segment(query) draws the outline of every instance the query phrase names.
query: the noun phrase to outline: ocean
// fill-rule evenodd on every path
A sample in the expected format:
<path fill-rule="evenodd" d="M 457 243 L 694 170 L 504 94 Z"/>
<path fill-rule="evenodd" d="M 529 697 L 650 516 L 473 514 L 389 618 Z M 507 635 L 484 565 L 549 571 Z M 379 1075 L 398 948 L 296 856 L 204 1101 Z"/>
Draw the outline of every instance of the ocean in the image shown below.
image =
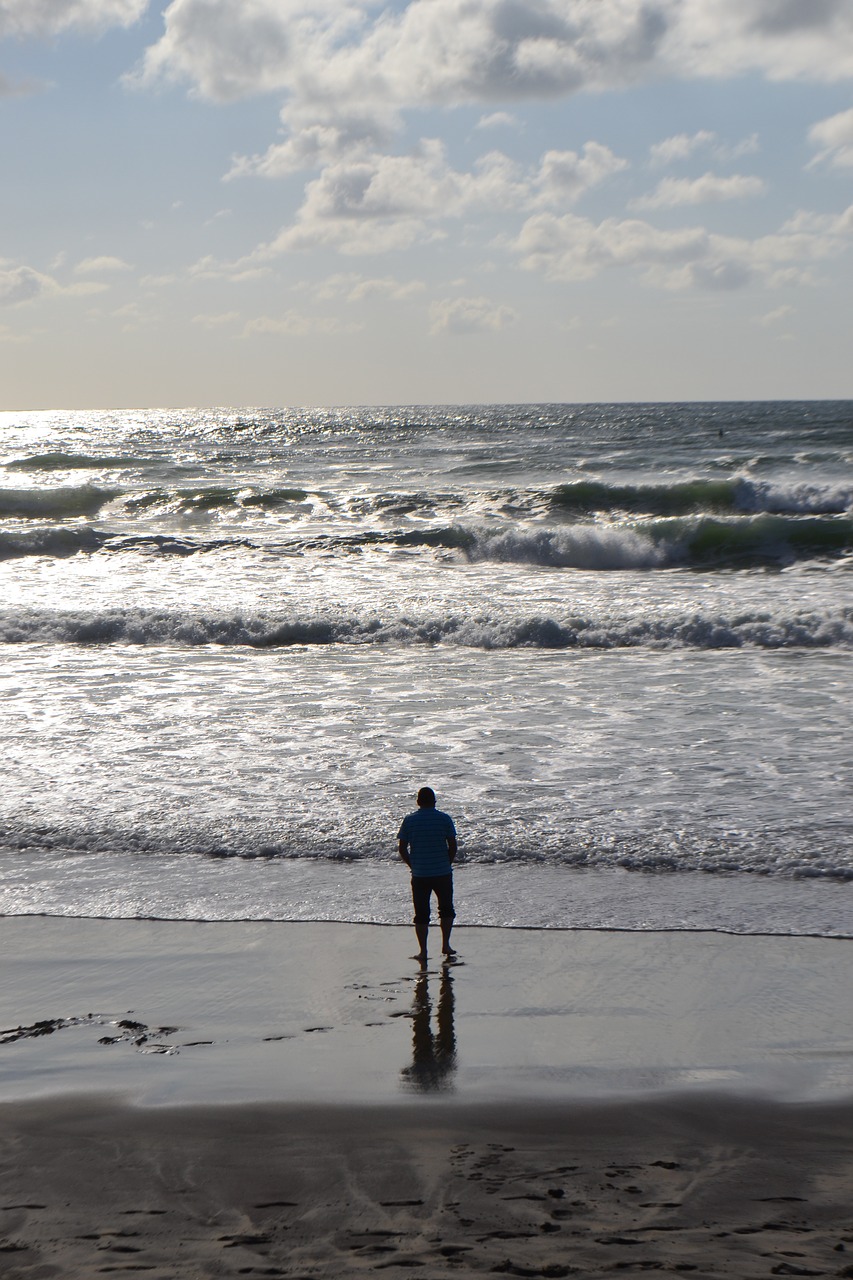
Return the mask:
<path fill-rule="evenodd" d="M 405 869 L 396 857 L 396 831 L 420 784 L 432 785 L 460 831 L 461 859 L 456 878 L 458 924 L 546 929 L 715 929 L 735 932 L 853 936 L 853 402 L 814 402 L 26 412 L 0 414 L 0 710 L 4 723 L 0 801 L 0 913 L 205 920 L 338 920 L 386 924 L 411 920 Z"/>

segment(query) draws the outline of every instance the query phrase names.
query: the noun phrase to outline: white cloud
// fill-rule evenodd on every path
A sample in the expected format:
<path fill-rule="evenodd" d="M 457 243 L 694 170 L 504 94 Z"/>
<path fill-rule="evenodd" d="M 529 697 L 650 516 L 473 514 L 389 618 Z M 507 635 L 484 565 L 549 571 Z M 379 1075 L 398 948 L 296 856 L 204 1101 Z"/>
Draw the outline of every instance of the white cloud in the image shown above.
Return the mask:
<path fill-rule="evenodd" d="M 573 203 L 586 191 L 604 181 L 607 177 L 628 167 L 628 162 L 617 156 L 607 147 L 596 142 L 588 142 L 584 145 L 582 156 L 573 151 L 548 151 L 543 158 L 539 172 L 533 182 L 539 188 L 538 204 L 560 204 Z"/>
<path fill-rule="evenodd" d="M 303 203 L 292 222 L 270 243 L 259 248 L 246 262 L 264 260 L 286 252 L 326 246 L 351 255 L 407 249 L 414 243 L 443 235 L 440 224 L 472 213 L 571 205 L 587 191 L 628 165 L 600 142 L 587 142 L 580 153 L 549 151 L 535 168 L 526 173 L 503 153 L 497 150 L 480 157 L 471 171 L 455 170 L 448 162 L 443 142 L 425 138 L 410 155 L 390 155 L 370 150 L 326 164 L 318 177 L 307 184 Z"/>
<path fill-rule="evenodd" d="M 149 85 L 163 80 L 184 83 L 194 93 L 222 102 L 257 93 L 280 94 L 282 136 L 259 154 L 235 157 L 228 177 L 279 177 L 313 171 L 300 207 L 280 233 L 237 265 L 248 272 L 281 253 L 325 247 L 349 256 L 401 250 L 446 235 L 447 221 L 515 210 L 561 212 L 627 164 L 601 143 L 589 142 L 579 151 L 548 151 L 536 169 L 524 172 L 500 151 L 483 157 L 468 173 L 452 167 L 440 141 L 424 139 L 407 154 L 394 154 L 407 110 L 480 106 L 478 129 L 515 125 L 514 104 L 655 81 L 757 74 L 774 79 L 836 80 L 853 74 L 853 5 L 850 0 L 393 0 L 172 0 L 165 6 L 163 36 L 148 49 L 135 82 Z M 758 196 L 764 189 L 759 177 L 708 175 L 686 181 L 666 180 L 634 207 L 661 208 Z M 729 157 L 756 149 L 755 136 L 728 148 L 709 130 L 673 135 L 651 149 L 652 164 L 673 164 L 704 148 Z M 234 276 L 237 267 L 198 263 L 194 273 Z"/>
<path fill-rule="evenodd" d="M 269 274 L 269 268 L 262 265 L 249 263 L 246 259 L 235 263 L 221 262 L 209 255 L 200 259 L 189 267 L 187 273 L 190 278 L 206 280 L 226 280 L 231 283 L 243 283 L 263 278 Z M 142 283 L 171 283 L 171 277 L 146 277 Z"/>
<path fill-rule="evenodd" d="M 346 104 L 394 106 L 484 104 L 550 97 L 659 79 L 701 76 L 723 78 L 754 71 L 774 79 L 808 78 L 827 82 L 848 76 L 853 68 L 853 12 L 848 0 L 589 0 L 413 0 L 394 8 L 333 0 L 175 0 L 164 10 L 165 35 L 148 51 L 141 74 L 142 82 L 163 78 L 186 81 L 201 94 L 224 100 L 257 92 L 284 91 L 303 109 L 311 103 L 316 121 L 329 123 Z"/>
<path fill-rule="evenodd" d="M 261 155 L 235 157 L 226 180 L 247 176 L 256 176 L 276 179 L 304 170 L 321 168 L 324 164 L 371 153 L 378 148 L 389 149 L 400 126 L 399 114 L 394 107 L 362 109 L 359 104 L 346 105 L 338 104 L 335 108 L 334 119 L 317 121 L 312 115 L 303 120 L 298 111 L 290 107 L 282 112 L 282 122 L 289 135 L 285 142 L 273 144 Z"/>
<path fill-rule="evenodd" d="M 598 223 L 568 213 L 560 217 L 542 212 L 527 220 L 513 245 L 523 266 L 560 282 L 593 278 L 606 270 L 621 268 L 640 270 L 647 283 L 672 290 L 699 289 L 736 289 L 752 283 L 773 287 L 814 282 L 812 266 L 846 250 L 853 230 L 853 206 L 846 212 L 818 227 L 783 228 L 780 232 L 753 239 L 717 235 L 700 226 L 661 231 L 643 220 L 610 218 Z"/>
<path fill-rule="evenodd" d="M 112 318 L 121 322 L 121 331 L 126 333 L 138 331 L 161 322 L 161 316 L 150 309 L 143 308 L 137 302 L 130 302 L 110 312 Z"/>
<path fill-rule="evenodd" d="M 228 311 L 230 312 L 211 314 L 198 314 L 192 317 L 192 323 L 208 330 L 215 330 L 234 323 L 240 319 L 239 313 L 235 311 Z"/>
<path fill-rule="evenodd" d="M 140 278 L 139 283 L 141 287 L 151 290 L 156 290 L 174 285 L 178 280 L 178 276 L 171 274 L 164 274 L 158 275 L 146 274 Z"/>
<path fill-rule="evenodd" d="M 505 128 L 516 128 L 520 127 L 520 123 L 517 117 L 508 112 L 498 111 L 482 116 L 477 122 L 476 129 Z"/>
<path fill-rule="evenodd" d="M 0 262 L 0 305 L 8 306 L 31 301 L 43 295 L 58 292 L 58 287 L 53 279 L 25 266 Z"/>
<path fill-rule="evenodd" d="M 328 335 L 344 334 L 357 332 L 361 326 L 355 323 L 344 323 L 336 317 L 310 317 L 290 310 L 280 317 L 260 316 L 248 322 L 243 331 L 244 338 L 259 335 L 288 336 L 303 337 L 315 334 Z"/>
<path fill-rule="evenodd" d="M 836 237 L 843 237 L 853 234 L 853 204 L 839 214 L 818 214 L 808 211 L 800 211 L 785 223 L 781 229 L 782 233 L 793 236 Z"/>
<path fill-rule="evenodd" d="M 722 146 L 716 149 L 716 153 L 721 159 L 737 159 L 747 155 L 756 154 L 760 149 L 759 135 L 754 132 L 732 146 Z"/>
<path fill-rule="evenodd" d="M 105 255 L 86 259 L 75 265 L 74 272 L 78 275 L 124 272 L 132 270 L 131 266 L 120 258 Z"/>
<path fill-rule="evenodd" d="M 523 172 L 499 151 L 483 157 L 469 173 L 452 167 L 439 140 L 424 139 L 406 155 L 393 153 L 407 110 L 481 106 L 480 128 L 514 124 L 513 104 L 668 79 L 758 74 L 774 79 L 834 80 L 853 74 L 853 4 L 848 0 L 523 0 L 349 0 L 171 0 L 164 9 L 164 35 L 148 50 L 135 78 L 139 85 L 165 80 L 186 83 L 192 92 L 223 102 L 259 92 L 280 94 L 283 137 L 258 154 L 236 157 L 228 177 L 278 177 L 313 170 L 300 208 L 279 234 L 238 264 L 247 273 L 280 253 L 324 247 L 349 255 L 397 251 L 445 235 L 448 220 L 514 210 L 564 210 L 594 186 L 622 170 L 627 163 L 600 143 L 588 142 L 581 151 L 548 151 L 535 171 Z M 687 181 L 666 180 L 634 207 L 660 208 L 758 196 L 764 189 L 759 177 L 708 175 Z M 729 156 L 755 149 L 754 136 L 729 150 L 708 130 L 670 136 L 651 149 L 652 164 L 671 164 L 705 147 Z M 193 269 L 199 275 L 218 273 L 235 279 L 235 269 L 208 262 Z"/>
<path fill-rule="evenodd" d="M 372 153 L 327 165 L 318 178 L 307 184 L 304 201 L 293 223 L 284 229 L 271 244 L 261 247 L 254 256 L 261 259 L 285 252 L 326 245 L 346 254 L 374 253 L 409 248 L 413 243 L 441 234 L 429 228 L 432 222 L 461 217 L 470 210 L 519 207 L 527 197 L 528 186 L 511 161 L 498 151 L 481 158 L 472 172 L 457 171 L 448 164 L 443 143 L 437 140 L 423 140 L 415 153 L 399 156 Z"/>
<path fill-rule="evenodd" d="M 227 102 L 246 95 L 292 89 L 303 71 L 314 71 L 313 62 L 320 66 L 339 38 L 361 23 L 363 17 L 355 6 L 343 6 L 335 0 L 203 0 L 174 0 L 164 9 L 165 34 L 148 51 L 134 79 L 137 84 L 148 84 L 160 79 L 189 82 L 200 95 Z"/>
<path fill-rule="evenodd" d="M 816 123 L 809 131 L 809 141 L 820 150 L 811 163 L 813 165 L 824 161 L 836 168 L 853 168 L 853 108 Z"/>
<path fill-rule="evenodd" d="M 73 28 L 104 30 L 112 26 L 129 26 L 139 19 L 148 7 L 149 0 L 3 0 L 0 4 L 0 38 L 49 37 Z"/>
<path fill-rule="evenodd" d="M 340 273 L 330 277 L 320 285 L 313 288 L 314 296 L 319 300 L 342 298 L 349 302 L 356 303 L 371 297 L 381 296 L 393 301 L 405 301 L 423 292 L 427 286 L 420 279 L 402 281 L 390 276 L 367 278 L 355 273 Z"/>
<path fill-rule="evenodd" d="M 678 265 L 703 259 L 708 254 L 709 234 L 704 228 L 689 228 L 672 231 L 661 231 L 640 220 L 608 219 L 599 224 L 572 214 L 563 215 L 537 214 L 524 224 L 515 244 L 525 268 L 543 272 L 548 278 L 559 280 L 577 280 L 591 278 L 607 268 L 618 266 Z"/>
<path fill-rule="evenodd" d="M 496 303 L 485 297 L 445 299 L 435 302 L 430 308 L 431 334 L 436 335 L 443 333 L 463 334 L 496 331 L 501 329 L 516 319 L 516 313 L 508 306 Z"/>
<path fill-rule="evenodd" d="M 690 135 L 683 133 L 671 136 L 651 146 L 649 163 L 651 168 L 662 167 L 686 161 L 697 151 L 703 149 L 710 149 L 717 159 L 727 161 L 738 159 L 746 155 L 755 154 L 759 149 L 759 138 L 757 133 L 753 133 L 733 144 L 720 141 L 714 131 L 702 130 Z"/>
<path fill-rule="evenodd" d="M 786 319 L 795 313 L 795 308 L 789 304 L 784 304 L 762 315 L 755 318 L 755 322 L 763 327 L 771 327 Z"/>
<path fill-rule="evenodd" d="M 763 194 L 765 187 L 763 180 L 755 176 L 737 175 L 722 176 L 708 172 L 695 179 L 663 178 L 654 191 L 631 202 L 631 207 L 641 209 L 667 208 L 750 198 Z"/>
<path fill-rule="evenodd" d="M 233 211 L 229 208 L 225 208 L 219 210 L 214 214 L 205 220 L 202 225 L 205 229 L 216 225 L 226 221 L 233 217 Z"/>
<path fill-rule="evenodd" d="M 37 271 L 23 264 L 15 264 L 0 260 L 0 305 L 10 306 L 31 302 L 43 297 L 76 296 L 87 296 L 107 291 L 108 285 L 95 281 L 81 281 L 68 285 L 62 285 L 53 277 Z"/>
<path fill-rule="evenodd" d="M 705 130 L 690 135 L 683 133 L 671 136 L 650 147 L 650 162 L 654 167 L 663 166 L 688 159 L 697 149 L 710 146 L 716 139 L 716 133 Z"/>

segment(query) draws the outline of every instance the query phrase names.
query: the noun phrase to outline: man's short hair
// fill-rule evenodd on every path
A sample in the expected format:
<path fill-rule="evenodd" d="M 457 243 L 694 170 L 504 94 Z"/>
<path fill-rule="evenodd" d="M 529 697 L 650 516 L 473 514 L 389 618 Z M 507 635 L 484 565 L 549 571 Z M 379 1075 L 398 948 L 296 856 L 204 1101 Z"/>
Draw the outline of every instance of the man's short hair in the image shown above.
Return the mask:
<path fill-rule="evenodd" d="M 419 807 L 434 807 L 436 803 L 436 797 L 432 788 L 424 786 L 417 792 L 417 803 Z"/>

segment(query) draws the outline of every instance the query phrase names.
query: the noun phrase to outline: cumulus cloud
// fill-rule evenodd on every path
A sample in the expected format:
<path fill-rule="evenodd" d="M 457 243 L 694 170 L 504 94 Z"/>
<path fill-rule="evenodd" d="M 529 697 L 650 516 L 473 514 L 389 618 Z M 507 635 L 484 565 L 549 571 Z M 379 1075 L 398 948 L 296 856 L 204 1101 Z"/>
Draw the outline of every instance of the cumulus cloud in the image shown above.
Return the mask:
<path fill-rule="evenodd" d="M 842 168 L 853 168 L 853 108 L 832 116 L 815 124 L 809 131 L 809 141 L 820 150 L 810 164 L 826 162 L 833 167 Z"/>
<path fill-rule="evenodd" d="M 0 262 L 0 305 L 14 305 L 33 300 L 46 293 L 57 292 L 57 287 L 54 280 L 26 266 Z"/>
<path fill-rule="evenodd" d="M 559 204 L 572 203 L 588 190 L 597 185 L 613 174 L 628 167 L 628 161 L 617 156 L 607 147 L 596 142 L 586 142 L 581 155 L 573 151 L 549 151 L 544 156 L 534 182 L 539 191 L 538 204 Z"/>
<path fill-rule="evenodd" d="M 853 207 L 819 227 L 800 225 L 752 239 L 714 234 L 702 226 L 662 230 L 642 220 L 609 218 L 600 223 L 573 215 L 537 214 L 527 220 L 512 245 L 524 268 L 539 272 L 554 281 L 573 281 L 593 278 L 602 272 L 618 268 L 638 270 L 647 283 L 672 290 L 698 289 L 736 289 L 752 283 L 773 287 L 814 281 L 813 266 L 845 250 L 853 233 Z"/>
<path fill-rule="evenodd" d="M 695 179 L 664 178 L 654 191 L 631 202 L 631 207 L 639 209 L 671 208 L 680 206 L 712 203 L 756 197 L 764 193 L 765 187 L 763 180 L 755 176 L 737 175 L 721 176 L 708 172 Z"/>
<path fill-rule="evenodd" d="M 470 171 L 456 170 L 449 162 L 444 144 L 438 139 L 423 139 L 415 150 L 402 156 L 366 149 L 326 164 L 317 178 L 307 183 L 304 200 L 293 221 L 270 243 L 259 248 L 251 258 L 259 262 L 283 253 L 325 246 L 352 255 L 403 250 L 418 242 L 445 235 L 440 224 L 472 214 L 571 205 L 590 189 L 626 167 L 628 163 L 599 142 L 587 142 L 581 151 L 549 151 L 535 167 L 525 171 L 501 151 L 493 151 L 481 157 Z"/>
<path fill-rule="evenodd" d="M 463 334 L 498 331 L 516 319 L 516 313 L 509 307 L 484 297 L 467 298 L 460 297 L 438 300 L 430 307 L 430 334 L 437 335 L 442 333 Z"/>
<path fill-rule="evenodd" d="M 413 154 L 393 155 L 373 152 L 327 165 L 318 178 L 308 183 L 303 204 L 292 223 L 272 242 L 256 252 L 260 259 L 291 251 L 326 245 L 346 254 L 374 253 L 407 248 L 416 242 L 439 234 L 430 225 L 438 220 L 460 217 L 474 208 L 517 208 L 524 200 L 529 188 L 515 165 L 503 153 L 495 152 L 481 158 L 472 172 L 458 171 L 449 164 L 442 141 L 427 138 Z"/>
<path fill-rule="evenodd" d="M 148 52 L 139 76 L 143 82 L 164 78 L 186 81 L 198 92 L 221 101 L 256 92 L 285 91 L 302 105 L 313 104 L 318 119 L 332 119 L 341 104 L 428 105 L 492 104 L 570 94 L 583 89 L 613 88 L 653 79 L 700 75 L 724 78 L 751 71 L 777 79 L 806 78 L 829 81 L 847 77 L 853 68 L 853 12 L 847 0 L 594 0 L 413 0 L 391 9 L 356 0 L 345 6 L 333 0 L 174 0 L 164 10 L 165 34 Z"/>
<path fill-rule="evenodd" d="M 0 0 L 0 38 L 15 37 L 19 38 L 52 36 L 73 28 L 101 30 L 114 26 L 129 26 L 138 20 L 148 8 L 149 0 Z"/>
<path fill-rule="evenodd" d="M 149 49 L 133 80 L 142 86 L 163 79 L 188 82 L 199 95 L 224 102 L 252 94 L 294 89 L 303 71 L 309 72 L 362 25 L 365 15 L 355 6 L 344 6 L 334 0 L 213 0 L 174 0 L 164 8 L 164 35 Z"/>
<path fill-rule="evenodd" d="M 37 271 L 28 266 L 0 260 L 0 305 L 10 306 L 32 302 L 42 297 L 73 296 L 86 296 L 106 291 L 108 286 L 98 281 L 81 281 L 68 285 L 63 285 L 53 277 Z"/>
<path fill-rule="evenodd" d="M 313 290 L 316 298 L 324 301 L 343 297 L 348 302 L 356 303 L 371 297 L 383 297 L 393 301 L 405 301 L 425 290 L 426 286 L 424 282 L 418 279 L 402 281 L 390 276 L 366 278 L 356 273 L 340 273 L 330 277 Z"/>
<path fill-rule="evenodd" d="M 311 174 L 298 212 L 280 232 L 241 264 L 247 272 L 280 253 L 324 247 L 349 255 L 395 251 L 444 235 L 448 220 L 515 210 L 564 212 L 592 188 L 624 169 L 627 163 L 599 142 L 587 142 L 581 150 L 550 150 L 533 171 L 523 171 L 499 151 L 483 157 L 468 173 L 453 167 L 440 141 L 424 139 L 407 154 L 396 154 L 407 111 L 480 107 L 478 130 L 515 125 L 514 105 L 669 79 L 757 74 L 776 79 L 836 80 L 853 73 L 853 7 L 848 0 L 528 0 L 345 0 L 170 0 L 164 10 L 163 36 L 149 48 L 134 78 L 139 86 L 168 81 L 186 84 L 191 92 L 221 102 L 266 92 L 281 97 L 281 136 L 263 152 L 235 158 L 227 178 L 258 177 L 277 179 L 299 172 Z M 652 209 L 754 197 L 764 190 L 759 177 L 706 175 L 687 181 L 666 180 L 634 207 Z M 652 148 L 650 163 L 661 166 L 686 159 L 703 148 L 731 156 L 755 148 L 755 138 L 728 150 L 709 129 L 665 139 Z"/>
<path fill-rule="evenodd" d="M 671 231 L 662 231 L 641 220 L 620 220 L 611 218 L 599 223 L 570 214 L 560 217 L 550 214 L 538 214 L 526 221 L 515 243 L 522 265 L 557 280 L 580 280 L 594 277 L 607 268 L 618 266 L 678 265 L 702 260 L 707 256 L 710 236 L 704 228 L 690 228 Z"/>
<path fill-rule="evenodd" d="M 75 274 L 81 275 L 124 272 L 132 270 L 131 266 L 123 260 L 113 256 L 104 255 L 85 259 L 74 267 Z"/>
<path fill-rule="evenodd" d="M 498 151 L 483 157 L 469 173 L 452 167 L 440 142 L 424 138 L 408 155 L 394 154 L 407 112 L 428 108 L 481 107 L 478 130 L 514 124 L 513 105 L 664 79 L 758 74 L 777 79 L 808 78 L 830 82 L 853 73 L 853 7 L 848 0 L 613 0 L 398 0 L 392 5 L 366 0 L 172 0 L 165 6 L 163 35 L 148 50 L 134 80 L 144 86 L 163 80 L 187 84 L 191 92 L 221 102 L 264 92 L 280 95 L 282 135 L 264 152 L 235 158 L 228 178 L 252 176 L 276 179 L 299 172 L 314 173 L 295 218 L 243 265 L 248 270 L 279 253 L 324 246 L 349 255 L 401 250 L 442 234 L 447 221 L 491 210 L 566 210 L 588 190 L 625 168 L 625 162 L 599 143 L 588 142 L 581 151 L 553 150 L 543 155 L 537 172 L 522 172 Z M 759 178 L 705 175 L 687 182 L 666 181 L 637 204 L 641 208 L 661 208 L 756 196 L 764 189 Z M 652 165 L 674 164 L 703 148 L 726 151 L 710 130 L 668 137 L 651 149 Z M 137 7 L 143 0 L 85 0 L 92 8 Z"/>
<path fill-rule="evenodd" d="M 242 260 L 235 263 L 229 262 L 222 262 L 209 255 L 200 259 L 189 267 L 188 274 L 191 279 L 212 280 L 226 280 L 231 283 L 242 283 L 259 279 L 269 274 L 269 268 L 263 265 Z M 144 277 L 142 284 L 173 283 L 172 277 Z"/>
<path fill-rule="evenodd" d="M 703 149 L 710 149 L 717 159 L 729 161 L 753 154 L 759 150 L 759 138 L 757 133 L 753 133 L 733 144 L 719 140 L 715 131 L 702 130 L 690 135 L 683 133 L 671 136 L 650 147 L 649 158 L 650 167 L 655 168 L 668 166 L 686 161 L 697 151 Z"/>
<path fill-rule="evenodd" d="M 690 135 L 683 133 L 671 136 L 651 146 L 650 151 L 650 163 L 655 167 L 668 165 L 686 160 L 698 149 L 712 145 L 716 139 L 716 133 L 709 131 L 703 130 Z"/>

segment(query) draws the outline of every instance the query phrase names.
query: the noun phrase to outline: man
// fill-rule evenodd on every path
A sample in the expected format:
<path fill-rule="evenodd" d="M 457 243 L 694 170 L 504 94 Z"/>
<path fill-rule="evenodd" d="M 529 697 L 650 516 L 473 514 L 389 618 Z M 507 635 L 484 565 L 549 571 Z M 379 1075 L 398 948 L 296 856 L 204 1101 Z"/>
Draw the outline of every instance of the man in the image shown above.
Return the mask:
<path fill-rule="evenodd" d="M 449 944 L 454 918 L 452 864 L 457 854 L 457 841 L 455 827 L 449 815 L 437 809 L 435 793 L 430 787 L 422 787 L 417 794 L 418 809 L 404 818 L 398 834 L 398 846 L 400 857 L 410 869 L 414 910 L 414 923 L 419 949 L 416 959 L 425 965 L 427 961 L 427 942 L 431 911 L 431 895 L 436 893 L 442 937 L 442 950 L 445 957 L 452 958 L 456 954 Z"/>

